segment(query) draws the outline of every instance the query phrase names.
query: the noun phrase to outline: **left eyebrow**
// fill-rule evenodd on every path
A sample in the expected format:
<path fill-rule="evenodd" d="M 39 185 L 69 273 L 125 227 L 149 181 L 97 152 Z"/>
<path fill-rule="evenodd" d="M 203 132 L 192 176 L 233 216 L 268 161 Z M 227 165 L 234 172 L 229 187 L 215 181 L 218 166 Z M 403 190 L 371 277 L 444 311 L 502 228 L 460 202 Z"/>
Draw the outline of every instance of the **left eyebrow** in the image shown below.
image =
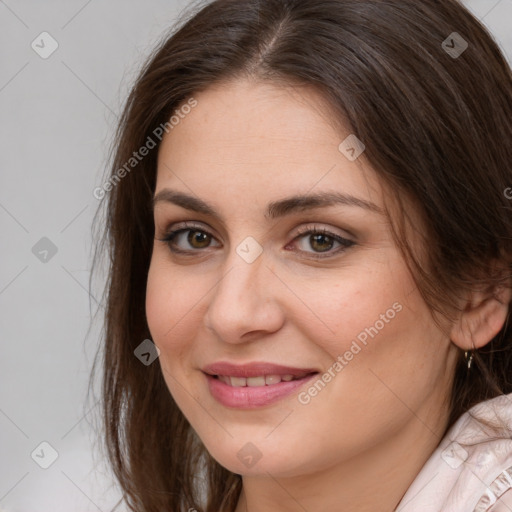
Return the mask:
<path fill-rule="evenodd" d="M 296 212 L 331 206 L 339 204 L 346 206 L 357 207 L 372 211 L 384 216 L 384 210 L 372 202 L 358 198 L 354 196 L 337 192 L 321 192 L 315 194 L 294 196 L 277 201 L 269 203 L 266 216 L 271 219 L 285 216 Z"/>
<path fill-rule="evenodd" d="M 340 204 L 346 206 L 357 207 L 365 209 L 379 214 L 384 216 L 384 210 L 372 202 L 347 194 L 329 191 L 313 194 L 293 196 L 276 201 L 270 202 L 267 207 L 266 217 L 270 219 L 274 219 L 292 214 L 298 212 L 321 208 Z M 185 193 L 165 188 L 158 192 L 151 201 L 153 210 L 158 202 L 168 202 L 189 210 L 218 218 L 222 220 L 222 216 L 217 212 L 213 206 L 203 200 Z"/>

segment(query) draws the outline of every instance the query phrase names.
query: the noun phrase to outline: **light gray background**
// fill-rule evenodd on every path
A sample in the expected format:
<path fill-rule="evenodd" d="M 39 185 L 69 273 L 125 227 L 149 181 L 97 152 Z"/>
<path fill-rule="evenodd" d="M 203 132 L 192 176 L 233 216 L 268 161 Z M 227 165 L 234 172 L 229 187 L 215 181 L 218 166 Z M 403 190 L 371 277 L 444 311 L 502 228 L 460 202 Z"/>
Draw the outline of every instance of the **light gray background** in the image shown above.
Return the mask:
<path fill-rule="evenodd" d="M 90 227 L 98 202 L 93 196 L 93 189 L 101 184 L 110 141 L 123 101 L 145 56 L 189 3 L 184 0 L 123 1 L 119 0 L 28 1 L 0 0 L 0 222 L 2 237 L 0 275 L 0 323 L 1 327 L 0 384 L 0 510 L 10 512 L 109 511 L 120 496 L 99 453 L 94 450 L 91 423 L 99 408 L 85 401 L 88 378 L 99 335 L 99 321 L 85 337 L 91 321 L 89 301 L 95 311 L 97 297 L 90 298 L 88 291 L 92 249 Z M 465 3 L 490 28 L 508 58 L 512 62 L 512 0 L 472 0 Z M 30 45 L 45 30 L 58 42 L 58 48 L 47 60 L 40 57 Z M 42 263 L 31 250 L 42 237 L 48 237 L 57 248 L 56 254 Z M 37 447 L 45 440 L 58 452 L 58 459 L 47 469 L 42 469 L 30 456 L 44 463 L 51 451 Z"/>

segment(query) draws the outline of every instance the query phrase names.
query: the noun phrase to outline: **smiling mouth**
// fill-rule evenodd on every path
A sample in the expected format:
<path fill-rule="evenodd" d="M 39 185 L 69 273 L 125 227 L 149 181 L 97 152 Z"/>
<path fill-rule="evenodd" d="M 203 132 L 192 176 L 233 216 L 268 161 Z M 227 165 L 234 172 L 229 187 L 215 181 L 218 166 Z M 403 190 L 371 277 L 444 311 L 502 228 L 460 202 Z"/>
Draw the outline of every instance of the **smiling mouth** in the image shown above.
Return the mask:
<path fill-rule="evenodd" d="M 301 375 L 293 375 L 289 374 L 281 375 L 266 375 L 251 377 L 240 377 L 221 375 L 214 375 L 213 377 L 232 387 L 257 387 L 270 386 L 284 382 L 299 380 L 314 374 L 318 372 L 311 372 L 309 373 L 305 373 Z"/>
<path fill-rule="evenodd" d="M 268 363 L 252 363 L 244 365 L 234 365 L 230 363 L 215 363 L 203 369 L 209 391 L 213 398 L 225 407 L 243 410 L 269 406 L 291 395 L 318 375 L 319 371 L 314 368 L 298 368 Z"/>

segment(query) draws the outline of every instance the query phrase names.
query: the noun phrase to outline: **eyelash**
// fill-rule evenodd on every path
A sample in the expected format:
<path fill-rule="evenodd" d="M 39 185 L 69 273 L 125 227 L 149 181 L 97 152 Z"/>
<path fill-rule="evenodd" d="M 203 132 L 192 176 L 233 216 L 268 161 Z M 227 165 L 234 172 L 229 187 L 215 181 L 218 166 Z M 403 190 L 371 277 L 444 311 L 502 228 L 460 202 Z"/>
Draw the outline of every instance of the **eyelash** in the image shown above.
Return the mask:
<path fill-rule="evenodd" d="M 298 251 L 308 254 L 307 258 L 319 259 L 323 259 L 335 256 L 353 246 L 356 243 L 340 236 L 323 228 L 320 229 L 307 226 L 299 228 L 297 236 L 291 241 L 294 242 L 298 239 L 307 235 L 323 235 L 330 238 L 335 242 L 337 242 L 342 246 L 335 250 L 322 253 L 318 253 L 306 251 Z M 180 228 L 175 230 L 170 231 L 162 238 L 157 238 L 157 240 L 166 243 L 172 253 L 186 255 L 192 255 L 202 250 L 200 249 L 184 250 L 176 248 L 173 244 L 174 240 L 179 234 L 190 231 L 194 231 L 206 234 L 210 237 L 215 238 L 210 232 L 199 226 L 184 222 Z M 323 254 L 327 254 L 325 257 Z"/>

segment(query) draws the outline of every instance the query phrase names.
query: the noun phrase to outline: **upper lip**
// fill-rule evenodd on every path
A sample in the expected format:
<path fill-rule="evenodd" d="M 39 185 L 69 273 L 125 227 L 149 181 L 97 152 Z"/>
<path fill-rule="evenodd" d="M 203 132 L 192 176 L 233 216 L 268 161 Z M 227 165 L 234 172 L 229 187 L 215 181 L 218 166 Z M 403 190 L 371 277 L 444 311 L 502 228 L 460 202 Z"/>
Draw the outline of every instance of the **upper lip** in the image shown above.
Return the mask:
<path fill-rule="evenodd" d="M 295 377 L 301 377 L 309 374 L 319 372 L 315 369 L 311 368 L 299 368 L 265 362 L 253 362 L 246 364 L 238 365 L 227 362 L 217 362 L 204 366 L 202 369 L 203 372 L 211 375 L 217 375 L 249 378 L 253 377 L 271 375 L 291 375 Z"/>

